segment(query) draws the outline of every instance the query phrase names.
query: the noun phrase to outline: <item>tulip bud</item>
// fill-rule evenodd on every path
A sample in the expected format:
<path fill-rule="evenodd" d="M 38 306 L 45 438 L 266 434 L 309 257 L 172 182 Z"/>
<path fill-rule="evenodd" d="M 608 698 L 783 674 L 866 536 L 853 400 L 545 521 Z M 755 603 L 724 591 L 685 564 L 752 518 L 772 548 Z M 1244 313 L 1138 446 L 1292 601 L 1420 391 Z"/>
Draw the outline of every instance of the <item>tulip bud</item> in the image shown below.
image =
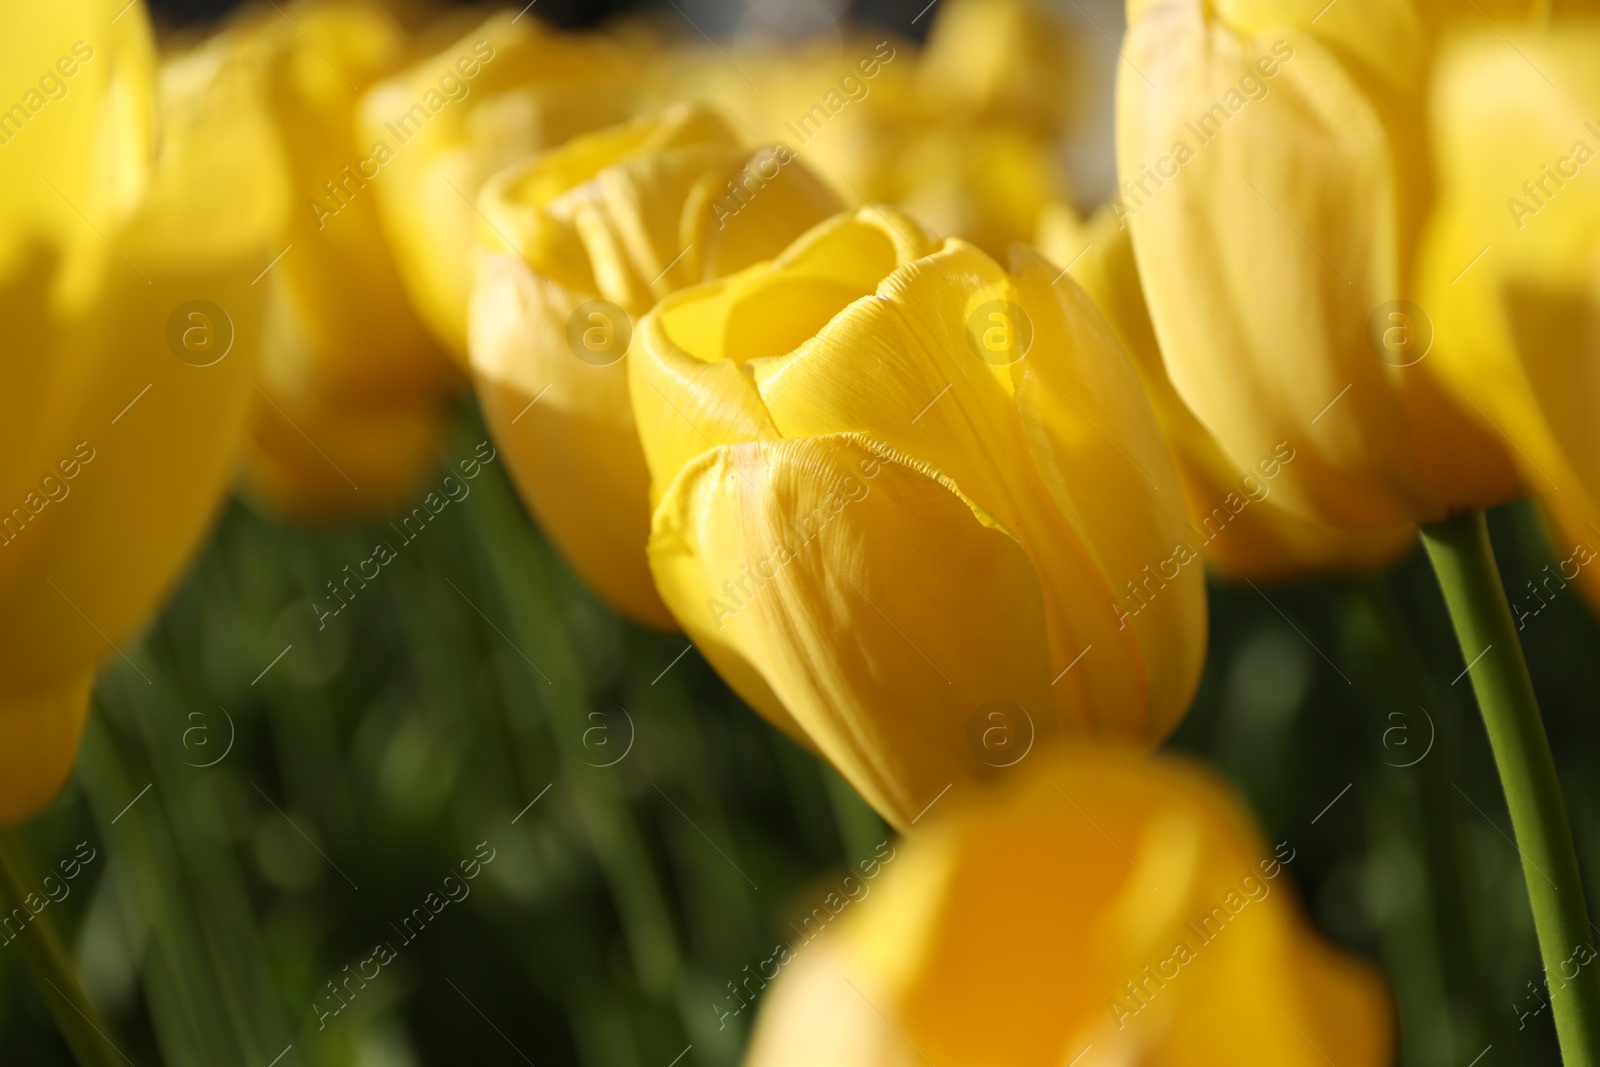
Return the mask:
<path fill-rule="evenodd" d="M 382 152 L 367 152 L 356 137 L 358 89 L 400 68 L 413 51 L 403 28 L 379 6 L 340 0 L 302 0 L 282 14 L 266 13 L 240 48 L 258 64 L 268 93 L 293 200 L 286 227 L 278 238 L 282 256 L 259 283 L 270 288 L 264 366 L 244 471 L 251 492 L 277 510 L 308 517 L 383 508 L 405 498 L 434 456 L 445 392 L 455 379 L 454 368 L 411 310 L 380 222 L 374 185 L 384 181 Z"/>
<path fill-rule="evenodd" d="M 671 629 L 673 622 L 656 593 L 644 558 L 649 529 L 648 478 L 630 405 L 626 362 L 636 322 L 659 298 L 688 284 L 709 280 L 778 254 L 796 235 L 840 209 L 834 195 L 784 148 L 744 149 L 722 121 L 703 108 L 679 106 L 657 116 L 579 138 L 499 174 L 485 188 L 471 332 L 472 367 L 485 415 L 524 498 L 556 545 L 584 578 L 618 609 L 647 624 Z"/>
<path fill-rule="evenodd" d="M 1297 456 L 1287 445 L 1257 458 L 1253 466 L 1242 470 L 1234 464 L 1172 386 L 1148 314 L 1127 228 L 1119 226 L 1112 212 L 1104 209 L 1082 226 L 1064 204 L 1049 215 L 1040 235 L 1040 248 L 1061 264 L 1072 264 L 1070 272 L 1103 313 L 1134 364 L 1172 450 L 1187 508 L 1189 544 L 1202 552 L 1213 571 L 1237 581 L 1287 580 L 1313 573 L 1360 573 L 1388 567 L 1416 545 L 1415 530 L 1409 526 L 1363 530 L 1338 528 L 1303 517 L 1284 507 L 1274 492 L 1280 477 Z"/>
<path fill-rule="evenodd" d="M 1443 21 L 1391 0 L 1344 0 L 1319 14 L 1315 5 L 1152 0 L 1134 5 L 1118 86 L 1118 158 L 1122 184 L 1112 210 L 1129 227 L 1152 318 L 1173 385 L 1236 466 L 1245 468 L 1286 440 L 1298 456 L 1277 487 L 1285 504 L 1307 516 L 1340 526 L 1380 527 L 1442 518 L 1448 513 L 1492 505 L 1520 495 L 1520 483 L 1501 436 L 1432 371 L 1430 310 L 1411 301 L 1417 236 L 1430 194 L 1422 126 L 1425 97 L 1421 77 Z"/>
<path fill-rule="evenodd" d="M 33 7 L 4 36 L 5 70 L 56 71 L 71 89 L 36 110 L 2 149 L 20 168 L 6 171 L 6 207 L 39 199 L 37 185 L 72 209 L 78 227 L 62 225 L 57 208 L 45 208 L 26 226 L 0 225 L 5 241 L 21 231 L 33 238 L 0 254 L 0 298 L 10 336 L 8 357 L 0 366 L 0 741 L 0 825 L 22 821 L 48 804 L 71 770 L 96 663 L 109 655 L 126 659 L 131 633 L 171 584 L 217 505 L 233 468 L 258 353 L 259 290 L 249 284 L 270 258 L 269 237 L 281 226 L 285 192 L 264 147 L 271 138 L 254 84 L 217 44 L 174 58 L 161 72 L 159 97 L 149 77 L 147 15 L 142 4 L 70 3 Z M 151 157 L 137 141 L 158 109 L 160 138 Z M 85 48 L 64 52 L 81 32 Z"/>
<path fill-rule="evenodd" d="M 1394 1058 L 1394 1009 L 1375 970 L 1324 941 L 1301 913 L 1288 872 L 1299 851 L 1291 840 L 1268 847 L 1234 796 L 1210 774 L 1179 760 L 1087 752 L 1046 758 L 1001 794 L 977 801 L 952 792 L 915 838 L 895 843 L 858 867 L 866 895 L 824 895 L 794 924 L 795 937 L 776 954 L 778 974 L 765 991 L 745 1065 L 771 1067 L 1001 1063 L 1018 1067 L 1063 1067 L 1074 1062 L 1194 1067 L 1266 1062 L 1281 1067 L 1386 1067 Z"/>
<path fill-rule="evenodd" d="M 494 15 L 448 47 L 371 88 L 361 103 L 361 141 L 381 163 L 382 180 L 372 182 L 403 280 L 423 320 L 452 355 L 465 365 L 472 248 L 482 219 L 474 204 L 485 180 L 524 156 L 564 143 L 573 136 L 620 122 L 639 106 L 640 76 L 626 55 L 604 40 L 560 33 L 541 26 L 538 19 L 506 11 Z"/>
<path fill-rule="evenodd" d="M 1560 576 L 1555 585 L 1575 581 L 1600 605 L 1600 568 L 1591 564 L 1600 536 L 1600 441 L 1596 436 L 1593 398 L 1600 378 L 1600 191 L 1600 83 L 1592 61 L 1600 32 L 1593 23 L 1575 23 L 1554 32 L 1509 32 L 1509 37 L 1474 35 L 1460 40 L 1441 57 L 1435 78 L 1433 136 L 1441 192 L 1422 258 L 1421 301 L 1433 311 L 1440 351 L 1437 369 L 1511 442 L 1529 488 L 1541 495 L 1553 520 Z M 1514 611 L 1522 607 L 1522 591 L 1512 589 Z"/>
<path fill-rule="evenodd" d="M 753 708 L 817 749 L 891 822 L 904 827 L 948 784 L 990 776 L 1007 759 L 984 741 L 998 713 L 1021 749 L 1078 734 L 1117 736 L 1152 746 L 1177 723 L 1193 691 L 1204 650 L 1204 588 L 1197 556 L 1182 546 L 1182 497 L 1153 414 L 1114 337 L 1082 291 L 1038 255 L 1020 248 L 1011 274 L 964 241 L 940 242 L 903 215 L 867 209 L 817 226 L 774 261 L 664 299 L 640 325 L 630 388 L 656 501 L 649 560 L 663 600 L 709 660 Z"/>

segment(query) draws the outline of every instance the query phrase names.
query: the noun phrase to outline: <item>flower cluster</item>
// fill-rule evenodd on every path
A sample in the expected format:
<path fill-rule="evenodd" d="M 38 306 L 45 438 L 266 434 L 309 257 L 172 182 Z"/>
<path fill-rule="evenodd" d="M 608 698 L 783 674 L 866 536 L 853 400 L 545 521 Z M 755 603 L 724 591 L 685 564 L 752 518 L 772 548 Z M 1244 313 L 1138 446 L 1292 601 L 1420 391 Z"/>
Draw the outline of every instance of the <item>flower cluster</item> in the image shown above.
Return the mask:
<path fill-rule="evenodd" d="M 943 0 L 925 43 L 847 28 L 834 41 L 681 40 L 651 21 L 581 35 L 548 29 L 526 10 L 467 16 L 369 0 L 295 0 L 158 49 L 143 0 L 80 0 L 10 13 L 0 67 L 31 85 L 0 119 L 0 297 L 10 334 L 0 373 L 0 605 L 0 823 L 17 824 L 48 806 L 72 769 L 98 662 L 137 629 L 181 571 L 233 478 L 256 506 L 304 521 L 403 514 L 437 461 L 442 426 L 469 389 L 491 438 L 394 527 L 404 545 L 496 459 L 550 542 L 592 592 L 633 623 L 686 636 L 744 704 L 831 766 L 905 839 L 873 868 L 873 903 L 828 909 L 818 948 L 779 945 L 757 970 L 761 1004 L 749 1064 L 1080 1063 L 1391 1064 L 1396 1040 L 1384 981 L 1312 928 L 1253 822 L 1219 777 L 1155 750 L 1176 730 L 1202 681 L 1208 637 L 1206 574 L 1248 583 L 1373 574 L 1394 565 L 1424 532 L 1452 610 L 1479 691 L 1518 837 L 1555 869 L 1528 883 L 1541 942 L 1594 958 L 1560 796 L 1504 597 L 1482 568 L 1481 510 L 1536 494 L 1569 557 L 1559 577 L 1600 601 L 1590 536 L 1600 537 L 1600 179 L 1593 173 L 1600 24 L 1512 0 L 1463 16 L 1422 0 L 1130 1 L 1116 84 L 1115 180 L 1068 186 L 1077 43 L 1050 6 L 1035 0 Z M 1589 1047 L 1600 971 L 1578 967 L 1548 992 L 1568 1050 Z M 399 555 L 386 541 L 314 595 L 319 629 Z M 1002 705 L 1026 750 L 997 763 L 975 721 Z M 396 954 L 385 943 L 356 968 L 362 989 Z"/>

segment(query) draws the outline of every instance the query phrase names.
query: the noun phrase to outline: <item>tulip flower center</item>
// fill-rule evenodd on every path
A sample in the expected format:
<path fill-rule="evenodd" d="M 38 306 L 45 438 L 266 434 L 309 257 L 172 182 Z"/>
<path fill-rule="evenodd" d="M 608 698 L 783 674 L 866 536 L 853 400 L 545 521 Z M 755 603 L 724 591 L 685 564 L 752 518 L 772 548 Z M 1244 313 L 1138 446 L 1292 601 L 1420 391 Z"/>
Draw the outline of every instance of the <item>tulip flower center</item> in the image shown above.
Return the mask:
<path fill-rule="evenodd" d="M 742 271 L 702 296 L 663 307 L 660 321 L 669 338 L 681 349 L 706 362 L 726 360 L 738 363 L 787 354 L 810 338 L 855 301 L 875 293 L 880 283 L 900 262 L 893 241 L 882 229 L 849 218 L 832 221 L 812 231 L 780 259 Z"/>

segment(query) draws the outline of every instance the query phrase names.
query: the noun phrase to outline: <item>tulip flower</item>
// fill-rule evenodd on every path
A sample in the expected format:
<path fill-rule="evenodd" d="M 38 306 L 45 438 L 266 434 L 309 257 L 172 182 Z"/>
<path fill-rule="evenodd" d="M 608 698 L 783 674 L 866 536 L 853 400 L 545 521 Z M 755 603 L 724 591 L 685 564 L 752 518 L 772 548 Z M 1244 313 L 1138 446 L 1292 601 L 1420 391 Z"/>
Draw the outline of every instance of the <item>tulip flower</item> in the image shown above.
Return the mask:
<path fill-rule="evenodd" d="M 641 105 L 642 77 L 626 55 L 603 39 L 564 34 L 542 27 L 537 19 L 506 11 L 493 16 L 449 46 L 374 86 L 362 100 L 360 118 L 363 172 L 381 172 L 371 183 L 406 287 L 423 320 L 454 358 L 465 366 L 472 249 L 481 220 L 474 201 L 491 175 L 525 156 L 561 144 L 573 136 L 622 122 Z"/>
<path fill-rule="evenodd" d="M 1012 243 L 1030 243 L 1046 212 L 1070 192 L 1056 145 L 1013 126 L 958 126 L 936 121 L 906 129 L 883 129 L 877 152 L 863 158 L 864 170 L 851 182 L 861 194 L 876 203 L 892 204 L 936 232 L 965 239 L 994 257 L 1004 257 Z"/>
<path fill-rule="evenodd" d="M 1177 759 L 1134 760 L 1120 754 L 1081 752 L 1040 759 L 1001 794 L 979 799 L 950 794 L 919 835 L 863 862 L 842 881 L 849 898 L 833 893 L 799 921 L 798 936 L 741 986 L 761 1004 L 745 1067 L 771 1067 L 1002 1063 L 1012 1067 L 1101 1067 L 1134 1063 L 1181 1067 L 1257 1062 L 1282 1067 L 1383 1067 L 1395 1061 L 1393 1007 L 1374 968 L 1326 943 L 1302 916 L 1291 881 L 1300 846 L 1293 838 L 1268 847 L 1235 797 L 1210 774 Z M 743 1005 L 730 996 L 718 1017 Z"/>
<path fill-rule="evenodd" d="M 649 534 L 649 481 L 628 395 L 626 358 L 636 322 L 662 295 L 772 258 L 809 227 L 840 210 L 834 195 L 785 149 L 744 149 L 724 123 L 702 107 L 678 106 L 659 115 L 586 136 L 504 171 L 487 185 L 481 197 L 485 221 L 472 307 L 471 356 L 482 407 L 523 497 L 551 538 L 582 576 L 619 610 L 649 625 L 671 629 L 672 618 L 656 593 L 644 553 Z"/>
<path fill-rule="evenodd" d="M 1594 526 L 1600 525 L 1593 513 L 1586 517 L 1560 509 L 1546 500 L 1545 505 L 1546 530 L 1553 557 L 1533 579 L 1526 580 L 1524 588 L 1510 590 L 1513 597 L 1512 609 L 1520 630 L 1527 626 L 1531 616 L 1536 616 L 1569 585 L 1575 585 L 1593 611 L 1600 612 L 1600 557 L 1600 536 Z"/>
<path fill-rule="evenodd" d="M 705 57 L 718 54 L 691 43 L 670 54 L 661 78 L 694 100 L 715 104 L 735 116 L 742 137 L 757 142 L 783 138 L 793 149 L 842 162 L 855 147 L 851 121 L 867 113 L 880 122 L 914 122 L 926 116 L 926 102 L 917 86 L 918 45 L 888 32 L 869 34 L 858 30 L 835 39 L 824 36 L 798 42 L 740 39 L 728 43 L 730 61 L 712 65 Z M 760 72 L 762 87 L 757 91 L 742 71 Z"/>
<path fill-rule="evenodd" d="M 1558 525 L 1582 540 L 1563 546 L 1561 582 L 1577 579 L 1594 557 L 1579 550 L 1593 533 L 1599 479 L 1592 402 L 1597 357 L 1595 236 L 1600 232 L 1600 202 L 1582 172 L 1600 150 L 1600 86 L 1592 57 L 1600 32 L 1593 21 L 1566 21 L 1539 32 L 1515 25 L 1454 40 L 1439 58 L 1432 85 L 1431 139 L 1439 193 L 1419 266 L 1421 302 L 1437 330 L 1434 371 L 1511 444 L 1529 486 L 1543 493 Z M 1464 658 L 1497 646 L 1471 674 L 1505 790 L 1545 967 L 1555 972 L 1575 945 L 1591 945 L 1592 927 L 1556 769 L 1519 641 L 1525 618 L 1513 619 L 1481 517 L 1466 517 L 1424 529 L 1424 540 L 1441 579 Z M 1600 972 L 1585 969 L 1549 994 L 1565 1063 L 1600 1064 Z"/>
<path fill-rule="evenodd" d="M 405 498 L 434 456 L 443 399 L 455 379 L 454 367 L 410 308 L 381 225 L 374 185 L 383 179 L 376 163 L 364 159 L 356 134 L 358 89 L 400 68 L 413 51 L 404 28 L 381 7 L 352 0 L 303 0 L 283 13 L 264 13 L 241 47 L 263 70 L 294 202 L 278 244 L 284 255 L 260 283 L 271 287 L 263 372 L 244 475 L 254 493 L 276 509 L 307 517 L 383 508 Z"/>
<path fill-rule="evenodd" d="M 1600 374 L 1600 337 L 1592 326 L 1600 298 L 1600 265 L 1594 253 L 1600 232 L 1600 193 L 1592 187 L 1590 171 L 1600 172 L 1600 96 L 1588 50 L 1600 42 L 1600 32 L 1591 26 L 1562 28 L 1562 38 L 1517 40 L 1537 67 L 1500 41 L 1472 38 L 1452 51 L 1438 74 L 1434 134 L 1441 192 L 1423 260 L 1420 302 L 1432 313 L 1440 355 L 1437 367 L 1512 440 L 1528 486 L 1541 494 L 1554 523 L 1559 579 L 1535 593 L 1534 605 L 1574 580 L 1600 605 L 1600 569 L 1594 557 L 1600 536 L 1600 450 L 1593 433 L 1593 383 Z"/>
<path fill-rule="evenodd" d="M 0 200 L 0 296 L 8 329 L 8 355 L 0 366 L 0 743 L 0 825 L 19 823 L 49 803 L 71 770 L 97 663 L 108 657 L 126 660 L 132 632 L 168 589 L 210 518 L 232 473 L 257 356 L 259 290 L 249 284 L 270 259 L 269 238 L 280 227 L 285 193 L 265 149 L 271 138 L 251 80 L 216 47 L 170 60 L 155 87 L 147 14 L 141 4 L 70 0 L 13 12 L 0 45 L 0 68 L 29 75 L 34 84 L 0 120 L 5 159 Z"/>
<path fill-rule="evenodd" d="M 1044 140 L 1056 137 L 1066 131 L 1075 113 L 1074 101 L 1081 95 L 1077 72 L 1081 69 L 1072 36 L 1053 8 L 1036 0 L 945 0 L 937 10 L 917 73 L 919 90 L 931 115 L 978 125 L 1000 124 L 1025 129 Z"/>
<path fill-rule="evenodd" d="M 948 784 L 990 777 L 1012 752 L 1085 734 L 1154 744 L 1180 719 L 1195 686 L 1205 644 L 1204 586 L 1196 555 L 1182 545 L 1182 497 L 1154 416 L 1112 333 L 1079 288 L 1039 255 L 1019 248 L 1010 273 L 964 241 L 938 241 L 905 215 L 869 209 L 819 225 L 772 262 L 665 298 L 640 324 L 630 367 L 632 397 L 656 502 L 648 555 L 660 594 L 678 622 L 735 690 L 768 719 L 818 750 L 892 823 L 905 827 Z"/>
<path fill-rule="evenodd" d="M 388 400 L 332 392 L 323 381 L 298 380 L 274 360 L 291 361 L 294 353 L 307 351 L 293 334 L 293 313 L 271 302 L 264 334 L 264 363 L 249 424 L 248 448 L 240 472 L 248 494 L 271 511 L 304 520 L 330 519 L 361 512 L 383 512 L 411 499 L 418 481 L 436 459 L 444 414 L 440 397 Z M 403 315 L 403 305 L 388 305 Z M 362 305 L 376 312 L 378 305 Z"/>
<path fill-rule="evenodd" d="M 1084 94 L 1072 35 L 1050 7 L 1035 0 L 946 0 L 934 9 L 927 46 L 907 64 L 913 71 L 916 112 L 910 122 L 896 116 L 906 108 L 868 108 L 876 127 L 862 132 L 851 147 L 859 160 L 850 179 L 861 196 L 896 206 L 939 233 L 960 237 L 1001 259 L 1012 243 L 1030 243 L 1048 206 L 1071 195 L 1060 157 L 1060 139 L 1068 130 Z"/>
<path fill-rule="evenodd" d="M 1247 4 L 1176 0 L 1140 0 L 1130 4 L 1126 59 L 1118 74 L 1118 163 L 1123 182 L 1114 210 L 1129 227 L 1155 330 L 1174 387 L 1237 467 L 1246 468 L 1286 440 L 1298 455 L 1277 488 L 1285 504 L 1304 514 L 1340 526 L 1393 526 L 1496 504 L 1521 495 L 1520 481 L 1502 438 L 1461 395 L 1432 373 L 1428 314 L 1411 303 L 1417 238 L 1431 196 L 1424 136 L 1426 70 L 1447 19 L 1443 6 L 1390 0 L 1346 0 L 1326 6 L 1278 0 Z"/>
<path fill-rule="evenodd" d="M 1278 478 L 1297 456 L 1292 446 L 1259 458 L 1251 468 L 1239 469 L 1172 386 L 1149 318 L 1127 228 L 1119 225 L 1113 211 L 1102 209 L 1084 226 L 1067 206 L 1059 204 L 1040 231 L 1039 248 L 1059 263 L 1072 264 L 1070 273 L 1096 303 L 1133 361 L 1172 449 L 1189 516 L 1188 541 L 1218 574 L 1237 581 L 1286 580 L 1314 573 L 1355 574 L 1387 568 L 1415 546 L 1415 530 L 1409 525 L 1365 530 L 1343 529 L 1302 517 L 1282 505 L 1274 493 Z"/>
<path fill-rule="evenodd" d="M 929 15 L 933 24 L 926 50 L 898 38 L 854 33 L 837 40 L 823 37 L 793 48 L 731 43 L 726 55 L 695 46 L 668 54 L 661 79 L 687 99 L 709 102 L 734 114 L 742 135 L 756 144 L 777 140 L 831 182 L 844 201 L 895 206 L 940 234 L 960 237 L 1001 258 L 1012 243 L 1030 241 L 1046 207 L 1070 194 L 1058 140 L 1074 111 L 1070 36 L 1044 6 L 1030 0 L 943 0 Z M 759 72 L 759 93 L 745 72 Z"/>

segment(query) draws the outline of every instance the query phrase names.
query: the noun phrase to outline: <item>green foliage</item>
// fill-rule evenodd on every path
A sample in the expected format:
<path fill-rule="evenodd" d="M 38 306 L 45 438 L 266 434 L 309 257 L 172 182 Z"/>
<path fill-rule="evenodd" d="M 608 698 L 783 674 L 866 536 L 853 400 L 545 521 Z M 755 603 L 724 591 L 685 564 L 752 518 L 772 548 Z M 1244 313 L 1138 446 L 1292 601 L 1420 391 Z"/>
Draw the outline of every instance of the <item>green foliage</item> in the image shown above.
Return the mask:
<path fill-rule="evenodd" d="M 99 854 L 47 918 L 62 934 L 119 1050 L 139 1066 L 504 1063 L 664 1067 L 692 1045 L 681 1064 L 735 1065 L 759 1001 L 739 1013 L 729 986 L 773 950 L 843 865 L 863 857 L 889 832 L 837 777 L 743 708 L 684 639 L 625 625 L 577 584 L 521 510 L 497 461 L 411 541 L 384 520 L 318 530 L 291 527 L 232 503 L 187 579 L 130 657 L 108 660 L 74 785 L 25 835 L 36 866 L 51 865 L 87 839 Z M 1199 700 L 1171 744 L 1210 757 L 1241 787 L 1271 836 L 1298 848 L 1293 874 L 1314 918 L 1332 937 L 1382 959 L 1399 998 L 1406 1065 L 1463 1065 L 1493 1042 L 1485 1063 L 1556 1063 L 1549 1012 L 1518 1018 L 1541 974 L 1516 853 L 1486 746 L 1431 577 L 1415 558 L 1395 577 L 1359 586 L 1213 588 L 1211 653 Z M 1597 748 L 1595 626 L 1572 590 L 1527 624 L 1523 636 L 1561 767 L 1589 883 L 1598 885 L 1600 787 L 1585 756 Z M 0 947 L 0 1027 L 10 1063 L 72 1063 L 15 946 Z M 1513 594 L 1549 560 L 1540 532 L 1515 508 L 1496 518 L 1503 568 Z M 467 410 L 440 461 L 452 466 L 486 436 Z M 381 541 L 397 553 L 376 579 L 341 584 Z M 329 581 L 347 590 L 348 607 L 322 617 L 332 603 Z"/>

